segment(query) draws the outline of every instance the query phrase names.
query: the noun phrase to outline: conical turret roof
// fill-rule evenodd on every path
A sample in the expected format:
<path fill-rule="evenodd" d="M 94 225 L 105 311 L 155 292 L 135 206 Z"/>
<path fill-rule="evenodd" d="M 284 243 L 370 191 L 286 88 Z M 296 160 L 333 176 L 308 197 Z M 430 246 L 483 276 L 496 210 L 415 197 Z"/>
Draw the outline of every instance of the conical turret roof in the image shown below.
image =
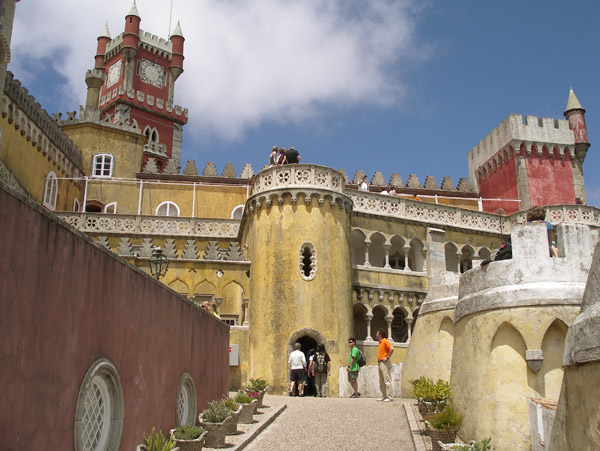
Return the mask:
<path fill-rule="evenodd" d="M 183 37 L 182 31 L 180 25 L 180 21 L 178 21 L 175 29 L 171 35 L 172 36 L 179 36 Z"/>
<path fill-rule="evenodd" d="M 105 37 L 110 39 L 111 38 L 108 26 L 108 23 L 106 22 L 102 32 L 101 33 L 99 37 Z"/>
<path fill-rule="evenodd" d="M 135 0 L 134 0 L 130 11 L 129 12 L 126 17 L 129 16 L 135 16 L 140 17 L 137 9 L 136 2 Z"/>
<path fill-rule="evenodd" d="M 583 108 L 577 98 L 572 88 L 571 88 L 569 94 L 567 106 L 565 111 L 569 111 L 575 109 L 583 109 Z"/>

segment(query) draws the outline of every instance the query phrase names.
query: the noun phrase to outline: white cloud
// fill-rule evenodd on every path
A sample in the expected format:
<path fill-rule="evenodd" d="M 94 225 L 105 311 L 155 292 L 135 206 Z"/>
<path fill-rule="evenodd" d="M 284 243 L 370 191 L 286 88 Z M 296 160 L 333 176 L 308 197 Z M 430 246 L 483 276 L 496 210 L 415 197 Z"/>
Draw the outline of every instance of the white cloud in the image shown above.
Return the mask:
<path fill-rule="evenodd" d="M 185 38 L 185 71 L 176 84 L 176 102 L 189 109 L 194 123 L 192 134 L 211 134 L 230 140 L 240 139 L 246 129 L 271 121 L 285 123 L 315 118 L 323 108 L 341 109 L 349 106 L 396 104 L 406 89 L 398 77 L 398 66 L 418 59 L 414 41 L 414 0 L 372 0 L 365 2 L 354 0 L 265 0 L 248 2 L 243 0 L 205 0 L 201 2 L 174 0 L 172 30 L 179 19 Z M 72 109 L 85 100 L 84 71 L 93 67 L 97 37 L 107 20 L 112 38 L 121 33 L 131 4 L 122 0 L 106 0 L 99 2 L 76 0 L 29 0 L 18 4 L 12 45 L 15 62 L 12 68 L 26 85 L 36 74 L 26 74 L 26 68 L 36 67 L 40 70 L 49 62 L 66 80 L 66 84 L 59 88 L 64 96 L 64 109 Z M 167 36 L 170 2 L 163 0 L 138 0 L 137 7 L 142 20 L 141 28 L 163 37 Z"/>

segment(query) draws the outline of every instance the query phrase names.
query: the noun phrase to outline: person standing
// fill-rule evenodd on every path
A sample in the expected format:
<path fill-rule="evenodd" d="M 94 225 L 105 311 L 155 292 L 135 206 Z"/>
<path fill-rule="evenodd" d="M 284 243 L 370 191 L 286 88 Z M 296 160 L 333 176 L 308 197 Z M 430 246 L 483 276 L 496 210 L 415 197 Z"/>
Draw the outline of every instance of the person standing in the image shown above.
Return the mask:
<path fill-rule="evenodd" d="M 376 337 L 379 342 L 378 352 L 377 354 L 379 374 L 380 388 L 382 395 L 381 401 L 388 402 L 392 401 L 392 393 L 391 370 L 392 369 L 390 360 L 389 360 L 394 350 L 393 346 L 387 339 L 387 332 L 381 328 L 376 331 Z"/>
<path fill-rule="evenodd" d="M 273 146 L 272 150 L 269 157 L 269 166 L 271 167 L 277 165 L 278 153 L 278 148 L 277 146 Z"/>
<path fill-rule="evenodd" d="M 302 352 L 300 343 L 294 343 L 294 351 L 291 352 L 288 360 L 291 370 L 290 379 L 291 381 L 289 395 L 291 396 L 295 396 L 295 386 L 297 382 L 299 396 L 304 396 L 303 388 L 306 366 L 306 359 L 304 353 Z"/>
<path fill-rule="evenodd" d="M 288 165 L 289 164 L 299 163 L 301 158 L 299 152 L 295 150 L 295 148 L 294 147 L 290 147 L 285 153 Z"/>
<path fill-rule="evenodd" d="M 367 179 L 367 175 L 365 174 L 363 174 L 358 184 L 358 186 L 359 190 L 364 191 L 368 191 L 369 189 Z"/>
<path fill-rule="evenodd" d="M 311 363 L 314 380 L 318 397 L 323 397 L 323 388 L 327 382 L 327 379 L 330 372 L 331 360 L 328 354 L 325 350 L 324 344 L 318 344 L 317 351 L 313 357 Z"/>
<path fill-rule="evenodd" d="M 358 392 L 358 386 L 357 381 L 360 368 L 358 363 L 359 355 L 359 351 L 356 346 L 356 342 L 355 338 L 349 338 L 348 343 L 350 347 L 350 354 L 349 354 L 347 370 L 348 374 L 348 380 L 353 389 L 354 393 L 349 398 L 357 398 L 362 395 Z"/>

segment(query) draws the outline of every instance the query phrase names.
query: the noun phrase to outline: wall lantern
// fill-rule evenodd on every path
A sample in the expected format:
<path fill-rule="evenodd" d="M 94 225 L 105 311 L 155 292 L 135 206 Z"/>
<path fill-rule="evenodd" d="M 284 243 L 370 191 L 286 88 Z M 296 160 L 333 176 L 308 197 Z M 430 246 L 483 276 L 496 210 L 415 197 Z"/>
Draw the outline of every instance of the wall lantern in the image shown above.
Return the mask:
<path fill-rule="evenodd" d="M 153 251 L 152 255 L 149 260 L 150 269 L 151 275 L 158 280 L 165 275 L 169 265 L 169 261 L 167 257 L 163 253 L 161 247 L 155 247 Z"/>

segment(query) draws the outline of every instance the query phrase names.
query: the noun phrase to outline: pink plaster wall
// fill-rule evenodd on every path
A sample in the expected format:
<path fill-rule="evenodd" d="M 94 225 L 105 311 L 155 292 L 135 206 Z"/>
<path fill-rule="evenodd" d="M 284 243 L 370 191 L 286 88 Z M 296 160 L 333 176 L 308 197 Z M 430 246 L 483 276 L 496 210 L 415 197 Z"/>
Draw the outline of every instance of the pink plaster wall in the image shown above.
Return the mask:
<path fill-rule="evenodd" d="M 518 199 L 517 182 L 516 177 L 515 160 L 512 158 L 503 164 L 480 181 L 481 198 L 510 199 Z M 493 213 L 499 208 L 504 209 L 507 214 L 510 214 L 519 211 L 519 203 L 506 201 L 483 201 L 483 211 Z"/>
<path fill-rule="evenodd" d="M 526 158 L 526 162 L 530 202 L 531 206 L 542 205 L 571 204 L 575 204 L 575 194 L 572 169 L 572 162 L 566 155 L 563 160 L 556 154 L 550 157 L 544 149 L 541 159 L 539 155 L 533 152 Z"/>
<path fill-rule="evenodd" d="M 193 377 L 200 412 L 210 399 L 216 399 L 228 392 L 229 380 L 228 352 L 229 334 L 228 327 L 124 262 L 92 244 L 89 240 L 67 228 L 40 209 L 12 196 L 0 188 L 0 224 L 4 245 L 0 263 L 0 388 L 0 449 L 8 450 L 73 449 L 75 407 L 82 380 L 92 363 L 102 357 L 109 359 L 117 368 L 124 392 L 124 426 L 120 449 L 132 450 L 153 427 L 166 431 L 175 425 L 176 396 L 180 378 L 186 371 Z"/>

